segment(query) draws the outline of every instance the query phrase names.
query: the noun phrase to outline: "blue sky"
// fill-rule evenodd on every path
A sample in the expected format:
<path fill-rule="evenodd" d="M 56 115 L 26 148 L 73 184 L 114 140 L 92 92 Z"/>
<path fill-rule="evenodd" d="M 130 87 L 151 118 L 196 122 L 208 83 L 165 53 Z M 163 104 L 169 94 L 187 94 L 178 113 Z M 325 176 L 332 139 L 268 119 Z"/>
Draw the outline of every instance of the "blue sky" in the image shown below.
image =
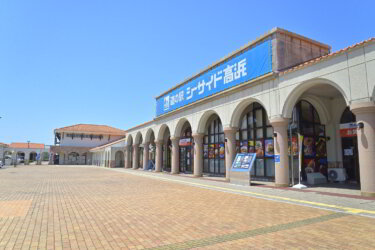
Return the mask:
<path fill-rule="evenodd" d="M 114 0 L 110 1 L 88 0 L 43 0 L 0 0 L 0 117 L 0 142 L 36 142 L 53 144 L 53 129 L 79 123 L 104 124 L 125 129 L 155 118 L 155 97 L 166 90 L 276 26 L 284 28 L 330 45 L 334 51 L 375 36 L 375 22 L 373 17 L 374 1 L 361 1 L 361 5 L 350 1 L 196 1 L 136 1 Z"/>

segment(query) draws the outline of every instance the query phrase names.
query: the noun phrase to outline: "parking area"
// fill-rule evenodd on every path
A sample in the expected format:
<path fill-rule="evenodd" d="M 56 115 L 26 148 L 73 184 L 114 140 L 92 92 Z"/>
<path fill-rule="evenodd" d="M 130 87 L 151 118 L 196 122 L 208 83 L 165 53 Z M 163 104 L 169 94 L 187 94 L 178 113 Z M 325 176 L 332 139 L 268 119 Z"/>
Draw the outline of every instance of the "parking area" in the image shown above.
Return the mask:
<path fill-rule="evenodd" d="M 142 249 L 146 248 L 177 249 L 205 248 L 212 249 L 281 248 L 312 248 L 375 249 L 375 219 L 371 215 L 371 206 L 365 207 L 366 202 L 371 204 L 372 200 L 359 200 L 352 210 L 339 209 L 344 206 L 338 204 L 334 207 L 319 206 L 318 201 L 313 204 L 295 202 L 297 198 L 279 199 L 276 190 L 267 189 L 267 194 L 257 197 L 253 189 L 237 188 L 225 183 L 211 184 L 215 182 L 162 174 L 148 174 L 141 171 L 92 167 L 54 166 L 21 166 L 0 169 L 0 249 Z M 308 202 L 312 199 L 309 193 L 304 193 Z"/>

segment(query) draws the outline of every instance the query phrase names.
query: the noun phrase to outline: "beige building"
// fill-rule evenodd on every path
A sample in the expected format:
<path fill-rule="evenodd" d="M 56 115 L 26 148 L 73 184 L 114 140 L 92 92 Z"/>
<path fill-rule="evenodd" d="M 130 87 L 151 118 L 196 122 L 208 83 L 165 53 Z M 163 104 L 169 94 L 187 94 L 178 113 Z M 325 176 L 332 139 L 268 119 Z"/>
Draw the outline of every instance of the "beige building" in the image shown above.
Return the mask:
<path fill-rule="evenodd" d="M 108 167 L 112 168 L 117 167 L 117 168 L 126 166 L 124 164 L 124 152 L 126 141 L 125 137 L 121 139 L 92 149 L 91 148 L 90 152 L 92 155 L 92 164 L 98 166 Z"/>
<path fill-rule="evenodd" d="M 0 145 L 1 154 L 6 164 L 13 164 L 17 159 L 17 163 L 21 163 L 28 164 L 32 162 L 37 162 L 39 163 L 44 160 L 48 161 L 49 153 L 49 146 L 39 143 L 32 143 L 28 142 L 24 143 L 20 142 L 13 142 L 8 145 L 6 144 Z"/>
<path fill-rule="evenodd" d="M 229 180 L 232 164 L 237 152 L 256 153 L 256 158 L 251 173 L 252 179 L 275 181 L 276 186 L 289 186 L 292 180 L 292 171 L 298 179 L 298 133 L 303 135 L 301 160 L 303 181 L 314 173 L 335 179 L 335 175 L 344 175 L 345 181 L 360 184 L 363 195 L 375 197 L 375 39 L 370 39 L 333 53 L 328 45 L 279 28 L 275 28 L 261 37 L 253 41 L 168 90 L 157 97 L 157 116 L 151 121 L 126 130 L 125 168 L 148 168 L 149 160 L 155 161 L 155 171 L 166 171 L 176 174 L 182 172 L 192 173 L 198 177 L 204 174 L 220 176 Z"/>
<path fill-rule="evenodd" d="M 57 129 L 54 130 L 55 138 L 55 146 L 51 146 L 51 153 L 50 164 L 71 165 L 93 165 L 91 149 L 108 144 L 121 139 L 125 137 L 125 133 L 123 130 L 104 125 L 82 124 L 78 124 Z"/>

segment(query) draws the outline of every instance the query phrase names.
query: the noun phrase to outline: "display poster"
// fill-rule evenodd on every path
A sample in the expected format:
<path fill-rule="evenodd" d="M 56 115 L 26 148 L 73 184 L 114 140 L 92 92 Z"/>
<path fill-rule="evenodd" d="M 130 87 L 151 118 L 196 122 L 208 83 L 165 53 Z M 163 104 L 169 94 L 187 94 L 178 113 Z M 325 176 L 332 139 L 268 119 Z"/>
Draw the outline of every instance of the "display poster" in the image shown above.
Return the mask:
<path fill-rule="evenodd" d="M 214 144 L 210 144 L 209 146 L 208 153 L 208 154 L 209 157 L 207 158 L 211 159 L 215 158 L 215 146 Z"/>
<path fill-rule="evenodd" d="M 241 141 L 240 144 L 240 152 L 243 153 L 247 153 L 248 151 L 248 144 L 247 146 L 248 142 L 249 141 Z"/>
<path fill-rule="evenodd" d="M 253 165 L 256 158 L 256 154 L 252 153 L 238 153 L 232 165 L 232 171 L 251 171 Z"/>
<path fill-rule="evenodd" d="M 259 157 L 263 157 L 264 153 L 263 146 L 263 140 L 257 140 L 255 143 L 255 152 L 258 158 Z"/>
<path fill-rule="evenodd" d="M 215 144 L 215 151 L 214 149 L 215 154 L 215 158 L 219 157 L 219 144 Z"/>
<path fill-rule="evenodd" d="M 180 139 L 179 142 L 179 146 L 183 147 L 190 146 L 192 145 L 191 138 L 182 138 L 184 139 Z"/>
<path fill-rule="evenodd" d="M 223 143 L 219 145 L 219 150 L 220 158 L 223 159 L 225 158 L 225 144 Z"/>
<path fill-rule="evenodd" d="M 315 157 L 314 144 L 314 138 L 312 137 L 305 137 L 303 141 L 303 152 L 305 157 Z"/>
<path fill-rule="evenodd" d="M 206 143 L 203 147 L 203 154 L 204 158 L 208 158 L 208 146 Z"/>
<path fill-rule="evenodd" d="M 272 139 L 269 139 L 265 140 L 265 156 L 268 157 L 273 157 L 274 155 L 274 140 Z"/>
<path fill-rule="evenodd" d="M 248 153 L 255 153 L 255 145 L 254 141 L 248 141 Z"/>
<path fill-rule="evenodd" d="M 294 136 L 290 142 L 290 138 L 288 138 L 289 143 L 288 150 L 290 156 L 291 154 L 291 152 L 293 152 L 293 156 L 298 156 L 298 150 L 299 152 L 298 145 L 297 137 Z"/>
<path fill-rule="evenodd" d="M 353 152 L 353 148 L 346 148 L 348 149 L 344 149 L 344 156 L 353 156 L 354 155 Z"/>
<path fill-rule="evenodd" d="M 326 138 L 322 137 L 321 137 L 317 139 L 315 143 L 316 155 L 318 157 L 325 157 L 327 156 L 326 147 Z"/>
<path fill-rule="evenodd" d="M 347 123 L 343 124 L 340 124 L 340 136 L 343 137 L 353 137 L 357 136 L 357 124 L 355 123 Z"/>

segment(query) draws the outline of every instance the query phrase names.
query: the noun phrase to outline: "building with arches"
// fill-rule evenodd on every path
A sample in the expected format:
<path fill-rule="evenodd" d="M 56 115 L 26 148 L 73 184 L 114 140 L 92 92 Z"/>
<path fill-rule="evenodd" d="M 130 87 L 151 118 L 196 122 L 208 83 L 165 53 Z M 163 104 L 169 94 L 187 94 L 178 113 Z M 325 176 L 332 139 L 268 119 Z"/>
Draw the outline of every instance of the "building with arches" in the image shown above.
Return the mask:
<path fill-rule="evenodd" d="M 275 28 L 262 36 L 156 97 L 156 116 L 153 120 L 127 130 L 125 149 L 125 168 L 148 169 L 150 160 L 154 163 L 155 172 L 166 171 L 175 174 L 182 172 L 189 172 L 198 177 L 206 174 L 230 179 L 230 168 L 237 152 L 254 152 L 257 156 L 251 174 L 254 179 L 274 181 L 276 186 L 290 186 L 292 175 L 292 163 L 294 158 L 298 159 L 297 133 L 304 135 L 302 157 L 302 176 L 304 180 L 308 174 L 318 172 L 327 176 L 328 168 L 342 168 L 346 170 L 348 180 L 360 184 L 362 195 L 375 197 L 375 38 L 370 39 L 333 53 L 330 46 L 280 28 Z"/>
<path fill-rule="evenodd" d="M 0 159 L 3 159 L 3 163 L 12 164 L 17 160 L 19 164 L 20 163 L 28 164 L 35 162 L 35 163 L 39 162 L 40 163 L 43 159 L 48 161 L 49 151 L 50 147 L 40 143 L 32 143 L 28 142 L 24 143 L 18 142 L 13 142 L 10 144 L 3 144 L 2 148 L 0 151 L 1 154 Z"/>
<path fill-rule="evenodd" d="M 51 151 L 50 164 L 63 165 L 89 165 L 94 164 L 91 151 L 90 150 L 119 140 L 125 138 L 125 133 L 123 130 L 104 125 L 82 124 L 77 124 L 75 125 L 69 126 L 57 129 L 54 130 L 55 138 L 55 145 L 51 147 Z"/>

